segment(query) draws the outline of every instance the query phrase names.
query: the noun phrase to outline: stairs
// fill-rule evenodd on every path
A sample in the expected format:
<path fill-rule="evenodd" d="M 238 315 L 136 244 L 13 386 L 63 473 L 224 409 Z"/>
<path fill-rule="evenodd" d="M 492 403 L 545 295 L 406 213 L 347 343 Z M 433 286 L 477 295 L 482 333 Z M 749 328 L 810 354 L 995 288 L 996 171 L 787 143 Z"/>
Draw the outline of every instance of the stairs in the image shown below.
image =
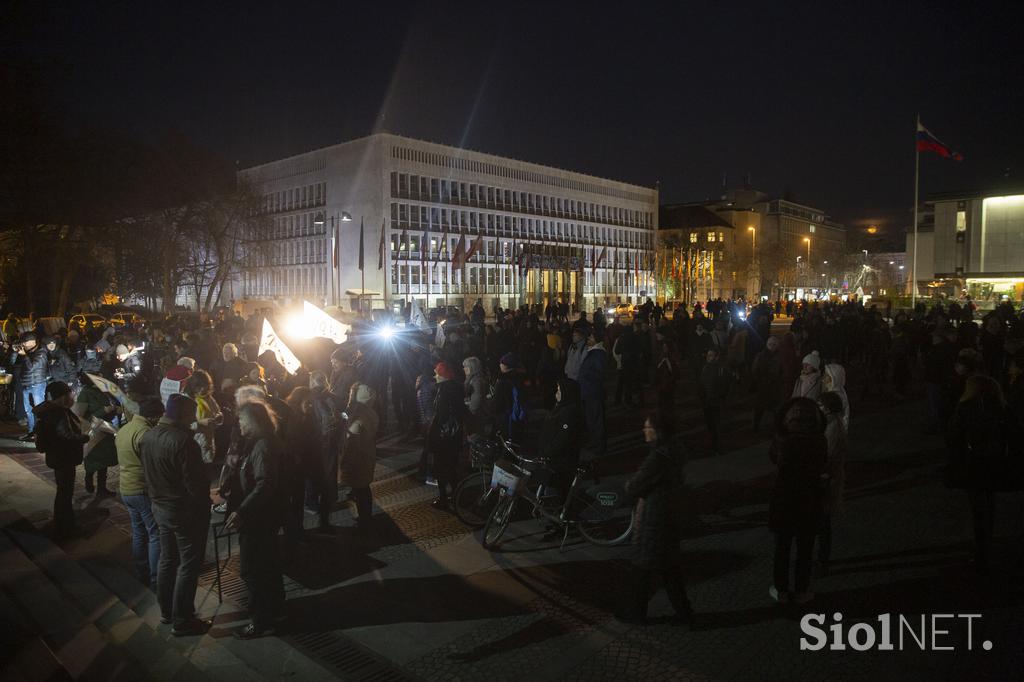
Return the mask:
<path fill-rule="evenodd" d="M 0 656 L 0 680 L 262 680 L 289 676 L 298 679 L 330 679 L 329 672 L 274 637 L 245 643 L 231 638 L 229 630 L 245 621 L 245 613 L 225 603 L 219 614 L 201 613 L 205 616 L 216 615 L 214 630 L 201 637 L 174 638 L 168 625 L 161 625 L 155 596 L 118 565 L 90 557 L 77 562 L 14 511 L 1 511 L 0 516 Z"/>

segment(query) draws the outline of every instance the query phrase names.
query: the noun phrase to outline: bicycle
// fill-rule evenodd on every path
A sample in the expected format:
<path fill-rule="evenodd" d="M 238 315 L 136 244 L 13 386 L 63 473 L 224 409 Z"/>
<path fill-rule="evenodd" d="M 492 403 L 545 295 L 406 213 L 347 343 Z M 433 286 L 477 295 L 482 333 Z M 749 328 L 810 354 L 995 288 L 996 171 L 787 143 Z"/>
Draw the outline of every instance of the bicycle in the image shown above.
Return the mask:
<path fill-rule="evenodd" d="M 591 475 L 591 467 L 585 464 L 578 466 L 562 505 L 550 507 L 551 496 L 547 495 L 546 485 L 540 480 L 534 490 L 530 490 L 531 478 L 542 479 L 548 472 L 546 459 L 529 459 L 518 454 L 505 442 L 505 456 L 496 462 L 493 468 L 491 486 L 499 493 L 495 504 L 482 529 L 481 545 L 488 550 L 494 549 L 513 518 L 517 504 L 521 500 L 529 504 L 533 518 L 546 520 L 562 531 L 561 550 L 574 527 L 588 542 L 600 546 L 613 546 L 625 542 L 631 535 L 635 520 L 635 510 L 622 487 L 611 484 L 596 484 L 585 489 L 581 484 L 584 478 Z"/>
<path fill-rule="evenodd" d="M 499 439 L 481 439 L 470 443 L 470 462 L 474 471 L 459 481 L 452 496 L 456 516 L 473 530 L 482 529 L 498 498 L 498 493 L 491 486 L 491 482 L 493 466 L 504 450 Z"/>

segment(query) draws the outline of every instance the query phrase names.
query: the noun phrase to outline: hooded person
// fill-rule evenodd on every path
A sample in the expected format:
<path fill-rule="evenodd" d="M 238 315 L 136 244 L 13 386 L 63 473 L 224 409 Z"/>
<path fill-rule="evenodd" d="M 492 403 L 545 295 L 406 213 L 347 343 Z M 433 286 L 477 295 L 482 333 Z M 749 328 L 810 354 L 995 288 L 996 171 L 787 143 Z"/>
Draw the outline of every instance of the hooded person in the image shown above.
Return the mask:
<path fill-rule="evenodd" d="M 794 398 L 803 397 L 816 402 L 822 390 L 821 361 L 818 351 L 812 351 L 803 358 L 800 375 L 797 377 L 791 397 Z"/>
<path fill-rule="evenodd" d="M 555 406 L 548 414 L 541 428 L 539 451 L 541 457 L 549 460 L 549 465 L 553 473 L 552 484 L 563 494 L 567 491 L 580 458 L 585 422 L 579 384 L 566 376 L 558 380 L 555 395 Z"/>
<path fill-rule="evenodd" d="M 845 388 L 846 373 L 842 365 L 831 363 L 825 366 L 824 372 L 822 378 L 822 392 L 834 392 L 839 396 L 842 402 L 842 408 L 841 419 L 844 429 L 849 430 L 850 416 L 849 400 Z"/>
<path fill-rule="evenodd" d="M 74 397 L 70 388 L 65 382 L 51 382 L 46 388 L 45 394 L 46 400 L 33 408 L 37 422 L 36 449 L 45 453 L 45 465 L 54 470 L 56 489 L 53 510 L 53 528 L 55 536 L 63 536 L 73 533 L 76 529 L 72 502 L 77 467 L 83 462 L 83 448 L 89 437 L 81 432 L 79 419 L 70 409 L 74 402 Z"/>

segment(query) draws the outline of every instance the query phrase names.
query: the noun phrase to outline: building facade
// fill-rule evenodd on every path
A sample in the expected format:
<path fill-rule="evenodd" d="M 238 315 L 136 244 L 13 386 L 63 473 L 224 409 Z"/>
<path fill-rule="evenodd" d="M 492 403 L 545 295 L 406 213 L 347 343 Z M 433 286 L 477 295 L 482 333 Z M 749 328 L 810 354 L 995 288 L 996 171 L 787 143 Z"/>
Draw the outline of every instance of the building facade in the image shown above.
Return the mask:
<path fill-rule="evenodd" d="M 720 199 L 687 204 L 706 207 L 733 227 L 734 245 L 728 271 L 733 280 L 733 295 L 755 300 L 762 296 L 778 297 L 795 296 L 797 291 L 806 292 L 820 291 L 829 276 L 821 277 L 825 266 L 840 262 L 846 250 L 846 227 L 830 219 L 824 210 L 785 198 L 774 197 L 755 189 L 745 188 L 726 191 Z"/>
<path fill-rule="evenodd" d="M 736 292 L 735 245 L 736 238 L 734 226 L 709 208 L 698 205 L 666 205 L 661 207 L 658 228 L 656 275 L 659 283 L 658 296 L 662 303 L 669 301 L 688 304 L 718 298 L 732 298 Z"/>
<path fill-rule="evenodd" d="M 965 192 L 934 195 L 927 200 L 919 216 L 917 278 L 919 296 L 939 292 L 952 296 L 969 295 L 982 307 L 992 307 L 1004 299 L 1018 303 L 1024 300 L 1024 192 L 993 193 Z M 914 236 L 912 231 L 907 234 L 908 268 L 913 266 Z"/>
<path fill-rule="evenodd" d="M 242 283 L 245 299 L 290 304 L 306 299 L 351 310 L 416 300 L 422 304 L 468 306 L 481 297 L 486 307 L 562 301 L 587 310 L 619 301 L 633 301 L 653 290 L 653 250 L 658 218 L 658 190 L 385 133 L 381 133 L 239 171 L 239 178 L 264 197 L 264 211 L 274 220 L 270 235 L 249 251 Z"/>

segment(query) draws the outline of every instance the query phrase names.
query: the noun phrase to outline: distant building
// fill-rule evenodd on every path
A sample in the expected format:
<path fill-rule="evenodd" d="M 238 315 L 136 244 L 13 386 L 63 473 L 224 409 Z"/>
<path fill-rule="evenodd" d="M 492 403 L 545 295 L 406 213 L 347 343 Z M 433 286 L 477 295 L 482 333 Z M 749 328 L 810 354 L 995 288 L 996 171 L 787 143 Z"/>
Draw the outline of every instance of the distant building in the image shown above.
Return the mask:
<path fill-rule="evenodd" d="M 798 291 L 813 291 L 828 287 L 822 285 L 829 277 L 822 277 L 823 266 L 840 261 L 846 250 L 846 227 L 828 217 L 824 210 L 783 198 L 774 197 L 754 189 L 728 190 L 719 200 L 692 202 L 683 206 L 701 206 L 713 212 L 733 227 L 733 250 L 728 271 L 732 279 L 733 295 L 754 299 L 765 294 L 774 298 Z"/>
<path fill-rule="evenodd" d="M 1004 298 L 1018 303 L 1024 300 L 1024 193 L 956 192 L 932 195 L 926 201 L 919 215 L 917 274 L 918 295 L 971 296 L 981 307 L 992 307 Z M 913 269 L 914 235 L 912 230 L 907 233 L 907 269 Z"/>
<path fill-rule="evenodd" d="M 660 212 L 657 235 L 656 276 L 659 282 L 658 295 L 662 301 L 684 302 L 688 304 L 720 297 L 729 298 L 733 296 L 736 286 L 732 263 L 735 244 L 735 231 L 732 225 L 713 211 L 702 205 L 662 205 Z"/>
<path fill-rule="evenodd" d="M 270 240 L 249 254 L 242 284 L 246 299 L 291 303 L 308 300 L 353 309 L 416 299 L 424 304 L 468 306 L 481 297 L 486 308 L 561 300 L 588 309 L 620 301 L 636 301 L 642 293 L 653 292 L 653 248 L 658 216 L 658 190 L 385 133 L 381 133 L 242 170 L 238 175 L 264 196 L 264 209 L 275 221 Z M 462 236 L 467 249 L 476 247 L 464 268 L 453 267 L 452 261 Z M 363 227 L 363 271 L 358 269 L 360 223 Z M 379 269 L 379 245 L 383 245 L 383 267 Z"/>

